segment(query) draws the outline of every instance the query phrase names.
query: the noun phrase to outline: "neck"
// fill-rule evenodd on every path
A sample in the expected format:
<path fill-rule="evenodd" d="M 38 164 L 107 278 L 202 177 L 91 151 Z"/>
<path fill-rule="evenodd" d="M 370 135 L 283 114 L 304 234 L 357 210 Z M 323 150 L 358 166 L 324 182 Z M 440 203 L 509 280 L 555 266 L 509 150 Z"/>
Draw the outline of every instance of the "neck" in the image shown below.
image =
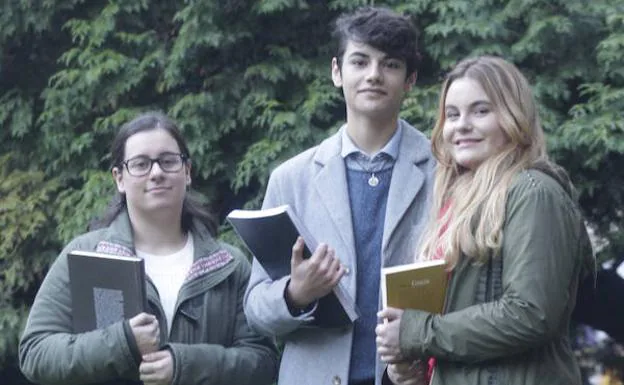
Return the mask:
<path fill-rule="evenodd" d="M 391 119 L 372 119 L 368 117 L 363 117 L 353 118 L 348 116 L 346 129 L 348 134 L 351 139 L 359 149 L 370 155 L 374 154 L 380 150 L 385 146 L 396 131 L 399 117 L 395 116 Z"/>
<path fill-rule="evenodd" d="M 174 216 L 171 213 L 162 211 L 155 215 L 147 216 L 142 213 L 140 214 L 129 209 L 128 211 L 133 231 L 134 247 L 149 254 L 160 255 L 166 255 L 171 254 L 181 249 L 185 245 L 187 238 L 181 226 L 181 212 Z M 171 218 L 178 218 L 176 220 Z"/>

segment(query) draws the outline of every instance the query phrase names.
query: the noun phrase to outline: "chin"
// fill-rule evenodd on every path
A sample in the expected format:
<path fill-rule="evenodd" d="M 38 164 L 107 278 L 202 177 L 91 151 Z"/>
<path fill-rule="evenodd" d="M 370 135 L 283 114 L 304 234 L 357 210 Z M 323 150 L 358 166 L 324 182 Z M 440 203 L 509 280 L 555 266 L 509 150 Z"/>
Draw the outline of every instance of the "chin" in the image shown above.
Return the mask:
<path fill-rule="evenodd" d="M 161 211 L 169 213 L 173 211 L 181 211 L 182 205 L 178 202 L 168 202 L 163 201 L 159 202 L 145 202 L 142 208 L 144 212 L 157 213 Z"/>
<path fill-rule="evenodd" d="M 373 106 L 368 106 L 361 108 L 357 110 L 361 116 L 365 116 L 374 120 L 376 120 L 382 117 L 393 116 L 397 110 L 390 108 L 386 105 L 375 105 Z"/>
<path fill-rule="evenodd" d="M 479 163 L 474 160 L 468 159 L 456 159 L 456 163 L 462 168 L 466 170 L 475 170 Z"/>

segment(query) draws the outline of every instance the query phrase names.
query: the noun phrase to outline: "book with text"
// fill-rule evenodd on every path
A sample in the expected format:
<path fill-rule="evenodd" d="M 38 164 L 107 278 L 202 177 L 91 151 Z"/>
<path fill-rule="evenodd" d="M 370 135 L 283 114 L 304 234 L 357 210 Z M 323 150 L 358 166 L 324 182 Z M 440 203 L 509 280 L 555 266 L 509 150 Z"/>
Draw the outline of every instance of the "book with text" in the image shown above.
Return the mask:
<path fill-rule="evenodd" d="M 136 257 L 119 256 L 90 251 L 75 250 L 68 253 L 68 263 L 71 295 L 72 301 L 72 314 L 74 331 L 78 333 L 104 328 L 116 322 L 130 318 L 146 310 L 147 306 L 145 280 L 145 271 L 143 259 Z"/>
<path fill-rule="evenodd" d="M 448 274 L 445 261 L 441 259 L 383 268 L 381 278 L 381 286 L 383 307 L 391 307 L 403 309 L 416 309 L 434 313 L 442 313 L 448 284 Z"/>
<path fill-rule="evenodd" d="M 233 210 L 226 216 L 236 232 L 272 280 L 277 280 L 290 274 L 292 248 L 298 236 L 301 235 L 305 241 L 304 258 L 309 258 L 318 244 L 312 235 L 306 229 L 289 205 L 284 205 L 273 208 L 260 210 Z M 330 294 L 320 299 L 314 314 L 315 319 L 313 324 L 322 327 L 338 327 L 347 325 L 358 319 L 358 313 L 355 302 L 343 286 L 339 283 Z"/>

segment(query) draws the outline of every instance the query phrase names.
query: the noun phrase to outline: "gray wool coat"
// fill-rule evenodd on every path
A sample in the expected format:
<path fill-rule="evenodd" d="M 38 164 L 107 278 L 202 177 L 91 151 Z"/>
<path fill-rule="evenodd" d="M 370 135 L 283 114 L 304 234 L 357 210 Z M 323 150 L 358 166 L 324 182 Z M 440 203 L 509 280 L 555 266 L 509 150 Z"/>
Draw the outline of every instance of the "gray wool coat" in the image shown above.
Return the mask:
<path fill-rule="evenodd" d="M 263 206 L 267 208 L 287 204 L 291 206 L 317 241 L 326 243 L 335 249 L 336 254 L 349 270 L 340 283 L 356 299 L 356 274 L 357 268 L 351 210 L 358 210 L 350 205 L 344 160 L 341 156 L 341 133 L 344 127 L 318 145 L 290 159 L 275 169 L 270 178 Z M 284 292 L 289 276 L 273 282 L 254 259 L 250 281 L 245 297 L 244 308 L 250 326 L 261 334 L 280 337 L 285 343 L 279 374 L 278 385 L 345 385 L 349 383 L 348 374 L 351 351 L 353 326 L 323 330 L 309 325 L 314 316 L 313 312 L 294 317 L 289 311 L 284 299 Z M 430 142 L 425 136 L 401 119 L 402 133 L 398 158 L 395 163 L 390 186 L 383 232 L 381 257 L 384 267 L 413 262 L 418 239 L 428 216 L 433 180 L 435 162 L 430 150 Z M 380 379 L 384 366 L 378 360 L 376 384 L 380 384 Z"/>

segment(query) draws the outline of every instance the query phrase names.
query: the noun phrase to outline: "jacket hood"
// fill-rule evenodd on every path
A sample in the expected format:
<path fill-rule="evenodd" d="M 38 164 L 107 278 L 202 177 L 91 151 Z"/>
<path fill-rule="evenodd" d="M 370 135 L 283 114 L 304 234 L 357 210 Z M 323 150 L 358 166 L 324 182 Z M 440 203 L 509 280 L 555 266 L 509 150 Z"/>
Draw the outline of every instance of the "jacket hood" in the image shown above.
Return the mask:
<path fill-rule="evenodd" d="M 535 169 L 544 173 L 548 175 L 557 181 L 568 195 L 576 202 L 578 203 L 578 193 L 571 181 L 568 174 L 565 169 L 558 165 L 550 161 L 546 160 L 538 160 L 533 164 L 531 168 Z"/>

